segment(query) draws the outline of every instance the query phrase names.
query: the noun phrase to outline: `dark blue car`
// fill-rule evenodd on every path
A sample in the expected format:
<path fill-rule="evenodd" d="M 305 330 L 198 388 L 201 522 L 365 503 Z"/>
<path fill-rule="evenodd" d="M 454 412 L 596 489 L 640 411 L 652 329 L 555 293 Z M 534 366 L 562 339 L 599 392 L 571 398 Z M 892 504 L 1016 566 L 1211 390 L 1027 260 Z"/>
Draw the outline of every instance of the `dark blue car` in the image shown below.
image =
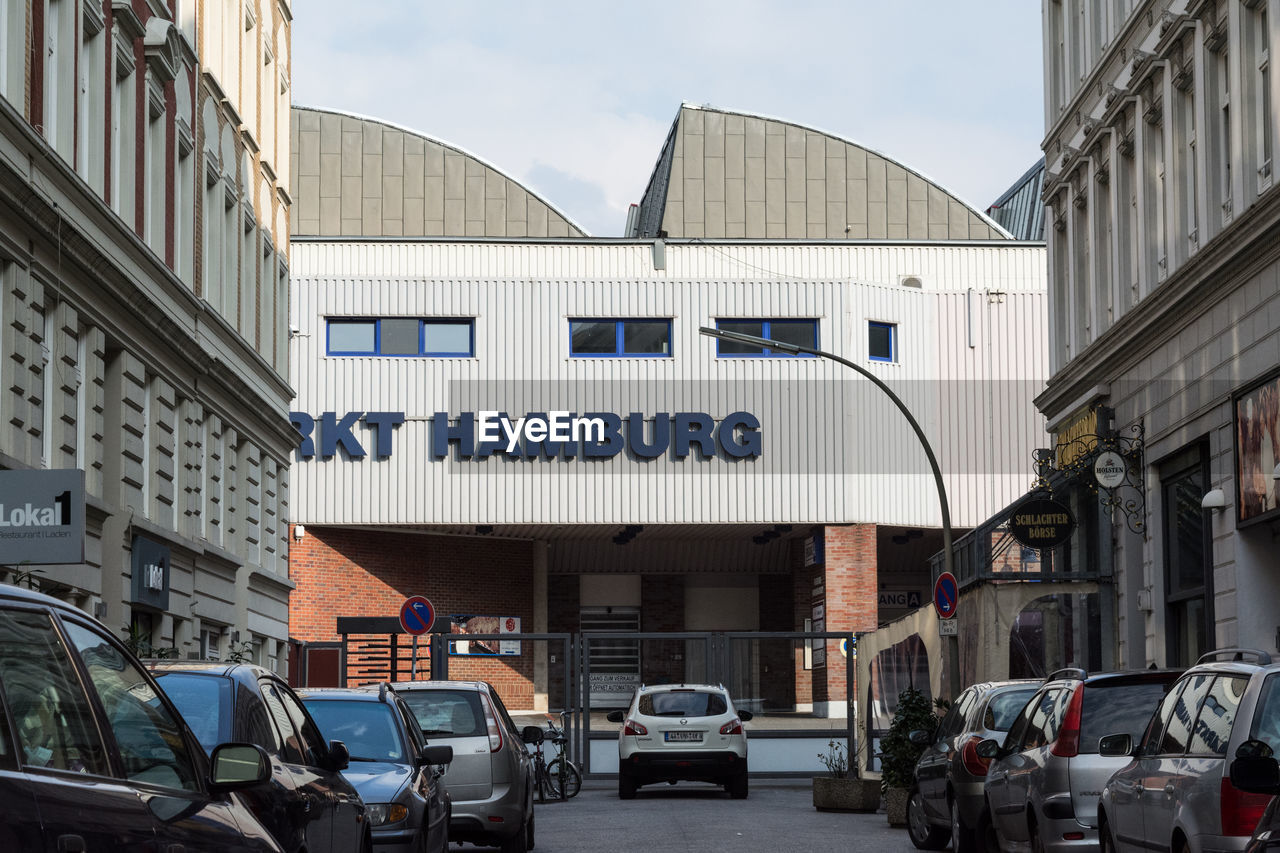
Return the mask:
<path fill-rule="evenodd" d="M 348 766 L 348 750 L 340 741 L 327 741 L 297 696 L 277 674 L 253 664 L 179 661 L 149 661 L 151 670 L 205 749 L 230 739 L 259 745 L 270 756 L 271 784 L 246 789 L 241 795 L 261 822 L 288 853 L 367 853 L 372 850 L 372 832 L 364 804 L 354 786 L 341 774 Z"/>
<path fill-rule="evenodd" d="M 368 807 L 375 853 L 446 853 L 451 805 L 440 777 L 454 756 L 450 745 L 428 746 L 408 705 L 385 683 L 373 689 L 312 688 L 297 691 L 325 737 L 345 742 L 352 762 L 344 774 L 355 786 Z"/>

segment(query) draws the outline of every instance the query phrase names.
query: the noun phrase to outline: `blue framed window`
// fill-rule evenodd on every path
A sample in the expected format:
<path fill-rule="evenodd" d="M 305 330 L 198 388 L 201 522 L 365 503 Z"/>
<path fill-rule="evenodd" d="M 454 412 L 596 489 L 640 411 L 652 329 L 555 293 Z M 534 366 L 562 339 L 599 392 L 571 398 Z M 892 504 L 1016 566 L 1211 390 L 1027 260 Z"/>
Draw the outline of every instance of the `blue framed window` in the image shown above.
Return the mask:
<path fill-rule="evenodd" d="M 890 362 L 898 362 L 897 324 L 869 321 L 868 331 L 869 347 L 869 359 L 873 361 Z"/>
<path fill-rule="evenodd" d="M 671 343 L 672 321 L 668 319 L 618 319 L 572 318 L 570 322 L 570 354 L 574 357 L 627 357 L 670 358 L 672 353 Z"/>
<path fill-rule="evenodd" d="M 716 319 L 716 329 L 767 338 L 810 348 L 818 349 L 818 319 L 773 318 L 769 319 Z M 717 357 L 815 357 L 807 353 L 792 353 L 770 348 L 717 339 Z"/>
<path fill-rule="evenodd" d="M 474 318 L 398 318 L 336 318 L 327 320 L 327 355 L 346 356 L 447 357 L 474 357 Z"/>

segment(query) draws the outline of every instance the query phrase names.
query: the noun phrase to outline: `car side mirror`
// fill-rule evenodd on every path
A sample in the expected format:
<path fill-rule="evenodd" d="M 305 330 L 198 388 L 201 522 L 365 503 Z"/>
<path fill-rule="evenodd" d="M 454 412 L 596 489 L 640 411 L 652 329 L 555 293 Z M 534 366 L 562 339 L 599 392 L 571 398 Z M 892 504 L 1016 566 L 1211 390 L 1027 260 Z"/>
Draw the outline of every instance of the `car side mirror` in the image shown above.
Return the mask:
<path fill-rule="evenodd" d="M 522 741 L 527 744 L 534 745 L 543 743 L 545 739 L 545 732 L 540 726 L 525 726 L 521 731 Z"/>
<path fill-rule="evenodd" d="M 975 751 L 978 756 L 983 758 L 990 759 L 998 758 L 1001 752 L 1001 746 L 998 740 L 989 738 L 979 742 L 975 747 Z"/>
<path fill-rule="evenodd" d="M 453 747 L 449 745 L 425 746 L 419 755 L 419 766 L 430 766 L 447 765 L 451 763 L 453 759 Z"/>
<path fill-rule="evenodd" d="M 1127 757 L 1133 755 L 1133 744 L 1131 735 L 1124 733 L 1105 735 L 1099 740 L 1099 754 L 1108 757 Z"/>
<path fill-rule="evenodd" d="M 269 757 L 263 748 L 254 744 L 238 743 L 224 743 L 214 748 L 211 754 L 209 784 L 212 792 L 224 792 L 244 789 L 267 782 L 271 777 L 271 769 Z"/>
<path fill-rule="evenodd" d="M 613 723 L 622 723 L 625 719 L 625 712 L 620 710 L 609 711 L 606 716 L 606 720 Z"/>
<path fill-rule="evenodd" d="M 341 771 L 348 768 L 350 761 L 350 755 L 348 749 L 342 741 L 334 740 L 329 743 L 329 769 L 336 771 Z"/>
<path fill-rule="evenodd" d="M 742 722 L 748 722 L 752 720 L 754 715 L 751 711 L 745 710 L 741 710 L 736 713 Z M 619 722 L 623 721 L 620 718 Z"/>
<path fill-rule="evenodd" d="M 1273 795 L 1280 794 L 1280 764 L 1273 755 L 1269 745 L 1260 740 L 1250 739 L 1241 744 L 1236 753 L 1236 758 L 1230 763 L 1229 772 L 1231 784 L 1236 788 L 1248 792 Z"/>
<path fill-rule="evenodd" d="M 920 746 L 927 746 L 934 742 L 934 737 L 933 732 L 925 729 L 917 729 L 909 732 L 908 737 L 911 743 Z"/>

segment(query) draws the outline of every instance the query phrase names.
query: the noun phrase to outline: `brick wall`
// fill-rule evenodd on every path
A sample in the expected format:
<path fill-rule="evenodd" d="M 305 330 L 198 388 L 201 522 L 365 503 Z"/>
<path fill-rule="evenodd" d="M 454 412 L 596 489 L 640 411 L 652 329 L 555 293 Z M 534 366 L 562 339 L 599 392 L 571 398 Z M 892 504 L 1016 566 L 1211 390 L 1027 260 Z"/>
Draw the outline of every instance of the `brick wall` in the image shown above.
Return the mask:
<path fill-rule="evenodd" d="M 293 540 L 290 551 L 290 578 L 298 585 L 291 596 L 290 637 L 304 641 L 331 641 L 340 639 L 335 626 L 336 616 L 397 616 L 403 600 L 411 595 L 426 595 L 439 613 L 520 617 L 524 631 L 533 630 L 533 550 L 530 543 L 496 539 L 432 536 L 379 531 L 361 531 L 308 525 L 303 540 Z M 520 656 L 490 658 L 454 656 L 449 660 L 449 678 L 487 680 L 496 686 L 508 708 L 521 709 L 533 707 L 533 648 L 526 642 Z M 402 673 L 408 673 L 404 661 L 411 638 L 400 637 Z M 425 643 L 419 653 L 419 678 L 427 677 Z M 348 672 L 350 683 L 377 680 L 366 673 Z"/>
<path fill-rule="evenodd" d="M 829 526 L 824 527 L 824 550 L 825 564 L 823 568 L 825 615 L 825 630 L 855 632 L 875 630 L 878 623 L 878 585 L 876 524 Z M 814 668 L 814 701 L 844 701 L 847 660 L 841 653 L 838 641 L 832 640 L 827 643 L 826 664 Z"/>

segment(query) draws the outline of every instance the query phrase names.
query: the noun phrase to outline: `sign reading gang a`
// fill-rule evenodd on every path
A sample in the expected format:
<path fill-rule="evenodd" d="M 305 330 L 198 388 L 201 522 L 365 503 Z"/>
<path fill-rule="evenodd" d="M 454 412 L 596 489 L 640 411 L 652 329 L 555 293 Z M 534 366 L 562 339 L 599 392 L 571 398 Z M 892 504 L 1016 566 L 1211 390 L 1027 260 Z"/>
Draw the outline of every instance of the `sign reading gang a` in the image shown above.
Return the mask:
<path fill-rule="evenodd" d="M 498 411 L 462 412 L 453 420 L 447 412 L 435 412 L 430 420 L 429 455 L 432 460 L 444 459 L 454 451 L 460 459 L 482 460 L 497 454 L 512 459 L 608 459 L 625 451 L 640 461 L 666 456 L 681 460 L 696 452 L 702 457 L 739 459 L 762 456 L 762 434 L 759 419 L 747 412 L 734 412 L 718 421 L 705 412 L 656 413 L 651 419 L 636 411 L 623 416 L 612 412 L 573 413 L 565 411 L 528 413 L 517 418 Z M 332 412 L 323 413 L 318 420 L 305 413 L 293 412 L 290 419 L 302 438 L 298 454 L 303 460 L 315 457 L 317 441 L 321 458 L 334 457 L 340 446 L 350 458 L 363 458 L 367 454 L 354 429 L 363 421 L 378 457 L 390 457 L 394 450 L 394 431 L 405 421 L 404 412 L 347 412 L 341 417 Z"/>

